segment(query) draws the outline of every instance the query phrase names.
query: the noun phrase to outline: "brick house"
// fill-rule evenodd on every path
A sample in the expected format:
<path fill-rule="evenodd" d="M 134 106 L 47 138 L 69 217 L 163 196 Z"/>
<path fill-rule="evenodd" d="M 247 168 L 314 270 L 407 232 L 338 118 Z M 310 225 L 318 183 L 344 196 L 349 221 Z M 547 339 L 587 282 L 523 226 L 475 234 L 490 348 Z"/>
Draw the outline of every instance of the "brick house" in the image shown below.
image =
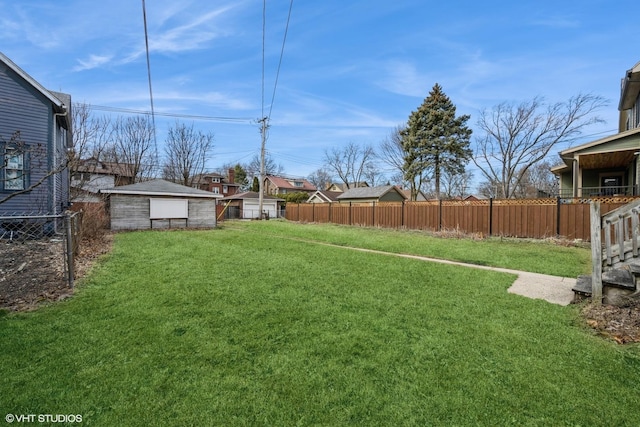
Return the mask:
<path fill-rule="evenodd" d="M 202 190 L 211 192 L 215 194 L 219 194 L 225 197 L 235 195 L 238 191 L 240 187 L 240 184 L 235 183 L 235 169 L 230 168 L 226 177 L 216 172 L 200 174 L 195 178 L 193 187 Z"/>
<path fill-rule="evenodd" d="M 264 192 L 271 195 L 304 192 L 308 193 L 310 195 L 317 191 L 316 187 L 305 179 L 301 178 L 287 178 L 269 175 L 265 177 L 264 184 Z"/>

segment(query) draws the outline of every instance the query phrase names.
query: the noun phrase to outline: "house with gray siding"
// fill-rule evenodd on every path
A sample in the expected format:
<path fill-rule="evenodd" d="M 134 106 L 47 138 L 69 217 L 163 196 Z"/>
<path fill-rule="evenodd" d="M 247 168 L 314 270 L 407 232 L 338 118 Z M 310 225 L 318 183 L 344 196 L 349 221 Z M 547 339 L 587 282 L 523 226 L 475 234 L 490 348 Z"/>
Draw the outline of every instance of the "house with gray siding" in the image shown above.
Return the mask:
<path fill-rule="evenodd" d="M 67 165 L 67 154 L 72 145 L 71 120 L 71 99 L 70 95 L 47 90 L 0 51 L 0 159 L 0 215 L 21 214 L 59 214 L 69 207 L 69 179 Z"/>
<path fill-rule="evenodd" d="M 384 185 L 386 186 L 366 187 L 362 187 L 352 188 L 337 196 L 336 200 L 341 203 L 365 203 L 396 202 L 401 202 L 406 200 L 407 198 L 398 187 L 391 185 Z"/>

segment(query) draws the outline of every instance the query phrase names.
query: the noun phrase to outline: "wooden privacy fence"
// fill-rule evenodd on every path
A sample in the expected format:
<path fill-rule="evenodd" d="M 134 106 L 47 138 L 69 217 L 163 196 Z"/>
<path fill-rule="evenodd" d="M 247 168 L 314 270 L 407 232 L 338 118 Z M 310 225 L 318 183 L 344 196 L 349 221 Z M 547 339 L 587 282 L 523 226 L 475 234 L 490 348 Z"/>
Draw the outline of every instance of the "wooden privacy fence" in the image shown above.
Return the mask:
<path fill-rule="evenodd" d="M 497 236 L 531 238 L 544 238 L 557 236 L 572 239 L 590 240 L 590 202 L 596 200 L 600 203 L 601 213 L 605 214 L 631 201 L 634 197 L 582 198 L 557 198 L 535 199 L 460 201 L 438 201 L 390 203 L 321 203 L 287 204 L 285 217 L 289 220 L 301 222 L 331 223 L 335 224 L 439 231 L 452 230 L 467 234 L 481 234 L 487 236 Z"/>

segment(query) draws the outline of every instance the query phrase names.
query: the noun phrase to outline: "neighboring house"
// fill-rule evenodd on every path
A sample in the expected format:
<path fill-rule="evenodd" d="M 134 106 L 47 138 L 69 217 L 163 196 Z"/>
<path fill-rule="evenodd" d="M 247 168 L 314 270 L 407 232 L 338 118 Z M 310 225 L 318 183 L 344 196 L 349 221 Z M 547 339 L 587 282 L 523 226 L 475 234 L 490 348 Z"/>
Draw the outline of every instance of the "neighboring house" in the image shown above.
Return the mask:
<path fill-rule="evenodd" d="M 110 212 L 111 230 L 132 230 L 178 228 L 211 228 L 216 226 L 216 200 L 222 197 L 213 193 L 185 186 L 160 179 L 156 179 L 123 186 L 100 190 L 100 193 L 107 195 Z"/>
<path fill-rule="evenodd" d="M 8 58 L 0 52 L 0 157 L 0 214 L 60 214 L 69 207 L 69 179 L 67 166 L 67 152 L 72 147 L 71 122 L 71 99 L 70 95 L 47 90 Z"/>
<path fill-rule="evenodd" d="M 235 182 L 235 170 L 231 167 L 228 171 L 228 176 L 226 177 L 218 173 L 206 173 L 195 176 L 194 187 L 202 190 L 211 192 L 215 194 L 219 194 L 224 197 L 233 195 L 237 193 L 241 185 L 236 183 Z"/>
<path fill-rule="evenodd" d="M 265 194 L 275 195 L 280 194 L 286 194 L 300 192 L 305 192 L 311 194 L 317 190 L 317 188 L 305 179 L 301 178 L 295 179 L 268 175 L 265 177 L 264 184 L 264 190 Z"/>
<path fill-rule="evenodd" d="M 618 106 L 619 114 L 619 133 L 602 138 L 595 141 L 561 151 L 559 154 L 563 164 L 550 170 L 559 177 L 560 197 L 579 197 L 625 195 L 639 195 L 640 173 L 640 163 L 638 159 L 640 152 L 640 62 L 627 72 L 622 80 L 620 101 Z"/>
<path fill-rule="evenodd" d="M 328 186 L 327 191 L 336 192 L 343 192 L 351 188 L 368 187 L 369 187 L 368 183 L 364 181 L 360 181 L 362 182 L 353 182 L 348 185 L 344 183 L 332 183 Z"/>
<path fill-rule="evenodd" d="M 71 193 L 72 201 L 85 203 L 98 202 L 102 201 L 102 197 L 98 194 L 100 190 L 131 184 L 134 182 L 132 170 L 132 165 L 101 161 L 94 158 L 90 158 L 79 161 L 71 177 Z"/>
<path fill-rule="evenodd" d="M 408 199 L 398 187 L 390 185 L 384 185 L 386 186 L 352 188 L 346 191 L 337 197 L 337 200 L 341 203 L 360 203 L 383 202 L 401 202 Z"/>
<path fill-rule="evenodd" d="M 415 202 L 416 201 L 427 201 L 428 199 L 425 194 L 421 191 L 418 191 Z M 411 200 L 411 190 L 409 189 L 400 189 L 400 190 L 407 200 Z"/>
<path fill-rule="evenodd" d="M 231 218 L 258 219 L 261 217 L 259 207 L 259 193 L 249 191 L 226 197 L 220 200 L 225 204 L 226 211 L 232 210 L 233 214 L 227 217 Z M 277 218 L 280 210 L 280 204 L 285 200 L 269 195 L 263 195 L 263 212 L 267 214 L 269 218 Z"/>
<path fill-rule="evenodd" d="M 307 203 L 331 203 L 337 201 L 337 197 L 342 194 L 341 190 L 340 192 L 324 190 L 325 191 L 319 190 L 312 194 L 306 202 Z"/>

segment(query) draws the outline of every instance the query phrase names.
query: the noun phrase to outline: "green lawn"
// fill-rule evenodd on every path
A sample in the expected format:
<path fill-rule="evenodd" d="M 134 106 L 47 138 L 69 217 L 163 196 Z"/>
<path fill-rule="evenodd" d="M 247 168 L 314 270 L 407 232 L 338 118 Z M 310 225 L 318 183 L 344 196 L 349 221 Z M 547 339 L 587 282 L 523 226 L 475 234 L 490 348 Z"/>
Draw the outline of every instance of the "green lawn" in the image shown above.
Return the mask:
<path fill-rule="evenodd" d="M 315 244 L 300 239 L 317 239 L 384 249 L 385 231 L 335 227 L 303 226 L 273 221 L 232 224 L 217 230 L 192 232 L 138 232 L 117 235 L 113 253 L 82 283 L 73 299 L 29 313 L 0 316 L 0 414 L 82 414 L 84 425 L 176 425 L 277 425 L 390 425 L 487 425 L 545 426 L 640 425 L 639 346 L 620 347 L 595 336 L 580 323 L 577 306 L 563 307 L 507 293 L 512 275 L 386 256 Z M 459 240 L 433 241 L 415 233 L 388 232 L 389 251 L 427 251 L 430 245 L 452 246 L 469 244 Z M 536 258 L 547 258 L 548 244 L 524 249 Z M 479 250 L 508 260 L 494 245 Z M 485 263 L 492 263 L 490 255 L 475 255 Z"/>

